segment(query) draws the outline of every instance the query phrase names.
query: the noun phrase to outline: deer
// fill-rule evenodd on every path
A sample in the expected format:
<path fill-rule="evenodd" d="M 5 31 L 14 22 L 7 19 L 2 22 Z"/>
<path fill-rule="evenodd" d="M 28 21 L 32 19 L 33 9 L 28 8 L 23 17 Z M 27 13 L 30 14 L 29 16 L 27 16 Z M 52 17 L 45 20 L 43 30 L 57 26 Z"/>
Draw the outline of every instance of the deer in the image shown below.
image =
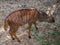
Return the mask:
<path fill-rule="evenodd" d="M 45 22 L 54 23 L 55 21 L 54 17 L 52 15 L 50 16 L 46 13 L 42 11 L 39 12 L 36 8 L 31 9 L 33 8 L 30 9 L 22 9 L 14 11 L 7 16 L 4 21 L 4 30 L 7 30 L 8 26 L 10 27 L 9 32 L 10 35 L 13 41 L 15 38 L 19 43 L 20 41 L 18 37 L 17 37 L 16 33 L 19 27 L 24 25 L 24 24 L 28 23 L 28 28 L 27 26 L 28 32 L 28 37 L 30 40 L 31 36 L 31 32 L 30 31 L 33 23 L 37 31 L 38 29 L 36 22 L 36 21 Z"/>

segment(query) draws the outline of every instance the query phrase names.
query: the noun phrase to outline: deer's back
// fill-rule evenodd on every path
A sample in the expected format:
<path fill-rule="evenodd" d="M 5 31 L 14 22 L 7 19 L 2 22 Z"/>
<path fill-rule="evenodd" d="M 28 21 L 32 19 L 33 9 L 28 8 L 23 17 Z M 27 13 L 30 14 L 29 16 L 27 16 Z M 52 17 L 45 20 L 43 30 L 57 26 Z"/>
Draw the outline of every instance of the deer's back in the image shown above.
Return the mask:
<path fill-rule="evenodd" d="M 6 21 L 7 20 L 12 23 L 12 22 L 18 24 L 22 25 L 23 24 L 36 21 L 38 19 L 39 15 L 38 11 L 35 9 L 24 9 L 20 10 L 13 12 L 6 17 Z"/>

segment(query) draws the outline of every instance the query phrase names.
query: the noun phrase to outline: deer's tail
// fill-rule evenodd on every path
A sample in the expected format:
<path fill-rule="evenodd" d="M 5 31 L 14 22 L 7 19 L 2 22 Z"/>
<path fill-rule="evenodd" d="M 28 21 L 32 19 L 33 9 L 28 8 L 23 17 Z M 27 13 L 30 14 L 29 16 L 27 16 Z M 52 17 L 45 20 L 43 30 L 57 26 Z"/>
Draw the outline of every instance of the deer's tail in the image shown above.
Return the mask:
<path fill-rule="evenodd" d="M 9 21 L 5 20 L 4 25 L 4 30 L 6 31 L 9 25 L 8 26 L 8 22 Z"/>

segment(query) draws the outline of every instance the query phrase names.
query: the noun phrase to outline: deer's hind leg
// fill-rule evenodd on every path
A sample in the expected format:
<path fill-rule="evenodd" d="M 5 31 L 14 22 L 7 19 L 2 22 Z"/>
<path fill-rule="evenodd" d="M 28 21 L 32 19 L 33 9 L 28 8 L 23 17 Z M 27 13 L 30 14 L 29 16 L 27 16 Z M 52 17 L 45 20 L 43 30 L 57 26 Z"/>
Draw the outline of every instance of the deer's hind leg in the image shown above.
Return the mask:
<path fill-rule="evenodd" d="M 20 42 L 19 38 L 16 36 L 16 32 L 17 32 L 19 26 L 17 25 L 13 25 L 15 26 L 11 26 L 11 31 L 10 29 L 11 33 L 11 36 L 13 40 L 14 38 L 17 39 L 18 42 Z"/>
<path fill-rule="evenodd" d="M 15 38 L 15 40 L 16 38 L 19 43 L 20 41 L 16 34 L 17 31 L 19 26 L 17 25 L 16 25 L 12 28 L 14 29 L 13 34 L 13 35 Z"/>
<path fill-rule="evenodd" d="M 14 30 L 12 25 L 10 25 L 10 28 L 9 33 L 13 41 L 15 39 L 13 33 Z"/>
<path fill-rule="evenodd" d="M 31 24 L 27 24 L 29 25 L 27 29 L 29 30 L 28 33 L 29 40 L 31 38 L 31 34 L 30 29 L 31 29 L 32 23 Z"/>

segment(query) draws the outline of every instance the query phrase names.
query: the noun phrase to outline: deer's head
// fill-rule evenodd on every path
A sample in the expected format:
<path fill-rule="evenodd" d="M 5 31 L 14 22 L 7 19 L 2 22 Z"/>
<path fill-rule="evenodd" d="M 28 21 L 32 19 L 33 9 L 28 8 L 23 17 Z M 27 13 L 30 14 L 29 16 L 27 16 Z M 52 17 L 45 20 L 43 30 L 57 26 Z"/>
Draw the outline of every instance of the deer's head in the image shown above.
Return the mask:
<path fill-rule="evenodd" d="M 40 12 L 40 16 L 38 16 L 42 19 L 38 19 L 41 21 L 50 22 L 55 22 L 55 18 L 54 18 L 53 14 L 56 8 L 56 5 L 51 6 L 53 7 L 48 7 L 47 12 L 46 10 L 46 14 L 45 12 Z"/>
<path fill-rule="evenodd" d="M 51 15 L 46 14 L 48 13 L 42 12 L 41 11 L 39 18 L 40 23 L 41 22 L 45 22 L 54 23 L 55 21 L 54 17 Z"/>

